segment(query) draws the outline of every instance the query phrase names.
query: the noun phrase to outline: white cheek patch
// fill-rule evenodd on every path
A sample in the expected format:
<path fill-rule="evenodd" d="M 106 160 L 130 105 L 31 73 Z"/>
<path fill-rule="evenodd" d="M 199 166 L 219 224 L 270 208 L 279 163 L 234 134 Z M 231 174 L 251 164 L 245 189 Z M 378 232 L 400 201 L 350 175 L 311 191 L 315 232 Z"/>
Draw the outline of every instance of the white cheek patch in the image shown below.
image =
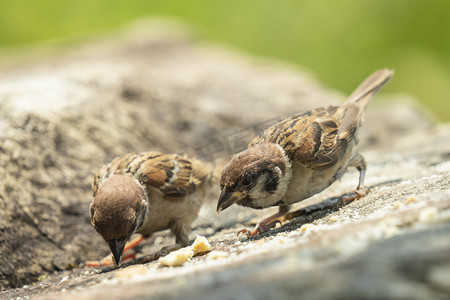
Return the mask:
<path fill-rule="evenodd" d="M 269 195 L 270 195 L 265 189 L 265 183 L 267 179 L 267 174 L 263 174 L 265 175 L 259 177 L 257 180 L 256 185 L 249 191 L 250 197 L 256 201 L 254 202 L 258 202 L 261 201 Z"/>
<path fill-rule="evenodd" d="M 280 152 L 284 158 L 285 166 L 286 170 L 284 175 L 280 167 L 274 167 L 272 171 L 278 176 L 278 184 L 275 190 L 267 191 L 265 186 L 268 178 L 267 179 L 268 174 L 264 174 L 264 175 L 257 179 L 256 185 L 249 191 L 249 195 L 254 200 L 252 201 L 255 206 L 262 207 L 267 207 L 275 205 L 283 200 L 288 189 L 288 186 L 291 180 L 292 174 L 292 169 L 290 160 L 287 156 L 283 148 L 278 144 L 276 144 Z"/>
<path fill-rule="evenodd" d="M 260 207 L 267 207 L 272 206 L 279 202 L 283 197 L 286 193 L 290 177 L 289 179 L 287 176 L 282 176 L 281 169 L 277 167 L 276 172 L 278 176 L 278 184 L 277 188 L 273 191 L 267 191 L 265 187 L 268 177 L 267 179 L 268 174 L 265 174 L 258 179 L 256 184 L 249 192 L 250 197 L 253 199 L 253 203 Z"/>

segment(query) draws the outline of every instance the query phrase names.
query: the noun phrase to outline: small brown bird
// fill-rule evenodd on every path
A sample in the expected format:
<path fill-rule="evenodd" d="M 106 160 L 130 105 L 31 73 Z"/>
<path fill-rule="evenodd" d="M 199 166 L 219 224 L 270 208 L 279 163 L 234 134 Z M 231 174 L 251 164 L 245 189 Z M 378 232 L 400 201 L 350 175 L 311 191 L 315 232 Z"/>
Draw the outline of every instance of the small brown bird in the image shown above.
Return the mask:
<path fill-rule="evenodd" d="M 202 204 L 202 200 L 209 188 L 213 170 L 206 164 L 198 160 L 177 154 L 166 154 L 155 152 L 147 152 L 139 154 L 128 154 L 124 156 L 115 158 L 109 165 L 103 167 L 96 175 L 92 185 L 94 198 L 90 206 L 90 216 L 92 224 L 108 244 L 111 250 L 115 265 L 119 266 L 126 243 L 133 233 L 141 233 L 145 238 L 158 231 L 169 229 L 175 235 L 177 244 L 186 247 L 189 243 L 189 234 L 191 230 L 191 224 L 196 218 Z"/>
<path fill-rule="evenodd" d="M 275 227 L 277 223 L 282 223 L 292 204 L 308 198 L 320 192 L 328 187 L 345 173 L 348 167 L 355 167 L 360 171 L 359 183 L 354 194 L 344 200 L 352 200 L 365 195 L 368 191 L 364 186 L 364 179 L 366 168 L 366 162 L 363 156 L 356 151 L 357 139 L 357 130 L 360 124 L 362 114 L 375 94 L 394 75 L 392 70 L 382 69 L 372 74 L 359 86 L 342 106 L 331 106 L 297 114 L 269 127 L 252 141 L 247 149 L 234 156 L 226 165 L 222 171 L 220 182 L 221 192 L 216 210 L 219 212 L 234 204 L 257 209 L 261 209 L 273 206 L 279 206 L 279 212 L 261 221 L 253 231 L 241 230 L 252 236 L 269 230 Z"/>

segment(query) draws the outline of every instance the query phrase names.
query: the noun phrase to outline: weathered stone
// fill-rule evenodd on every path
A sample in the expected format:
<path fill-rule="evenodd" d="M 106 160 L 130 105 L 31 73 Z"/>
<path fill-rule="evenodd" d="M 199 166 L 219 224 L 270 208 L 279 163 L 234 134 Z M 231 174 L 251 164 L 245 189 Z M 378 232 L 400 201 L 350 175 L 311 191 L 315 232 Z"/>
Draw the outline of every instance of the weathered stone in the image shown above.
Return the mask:
<path fill-rule="evenodd" d="M 249 240 L 235 235 L 244 226 L 250 226 L 274 211 L 270 209 L 262 211 L 233 207 L 219 215 L 215 213 L 217 189 L 210 191 L 193 233 L 207 236 L 214 251 L 222 251 L 222 256 L 206 255 L 197 257 L 180 268 L 160 268 L 156 261 L 103 273 L 95 269 L 77 268 L 85 260 L 99 259 L 108 253 L 108 248 L 90 224 L 88 210 L 91 199 L 90 183 L 95 172 L 116 155 L 151 150 L 186 153 L 202 157 L 215 165 L 217 175 L 229 155 L 244 146 L 258 130 L 288 115 L 318 106 L 339 103 L 343 96 L 325 89 L 301 70 L 275 62 L 245 56 L 206 45 L 185 33 L 160 33 L 162 26 L 139 26 L 139 29 L 35 63 L 6 69 L 0 73 L 0 232 L 0 275 L 1 297 L 10 298 L 38 295 L 44 298 L 72 299 L 119 298 L 231 298 L 294 298 L 443 299 L 450 294 L 449 224 L 450 220 L 450 126 L 431 123 L 415 105 L 380 95 L 369 108 L 361 135 L 361 152 L 365 155 L 369 166 L 365 181 L 371 188 L 371 194 L 338 209 L 335 205 L 339 196 L 352 191 L 357 185 L 358 171 L 352 170 L 327 190 L 296 206 L 301 209 L 301 216 L 261 237 Z M 142 254 L 150 254 L 173 242 L 166 232 L 141 247 Z"/>

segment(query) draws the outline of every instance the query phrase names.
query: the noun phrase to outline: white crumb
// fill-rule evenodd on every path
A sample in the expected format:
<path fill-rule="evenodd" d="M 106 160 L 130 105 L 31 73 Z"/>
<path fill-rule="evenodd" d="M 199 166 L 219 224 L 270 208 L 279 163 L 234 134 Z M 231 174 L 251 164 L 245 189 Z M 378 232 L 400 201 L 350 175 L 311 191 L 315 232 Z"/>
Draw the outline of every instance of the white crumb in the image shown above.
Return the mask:
<path fill-rule="evenodd" d="M 185 247 L 178 250 L 174 251 L 163 257 L 159 259 L 159 264 L 163 266 L 169 266 L 171 267 L 176 266 L 180 266 L 192 258 L 193 256 L 205 253 L 211 251 L 211 247 L 208 241 L 205 237 L 201 236 L 197 236 L 194 242 L 191 246 Z"/>
<path fill-rule="evenodd" d="M 170 266 L 170 267 L 183 265 L 184 263 L 194 256 L 194 252 L 191 247 L 186 247 L 178 250 L 174 251 L 163 257 L 159 259 L 159 264 L 163 266 Z"/>
<path fill-rule="evenodd" d="M 312 229 L 315 226 L 312 224 L 303 224 L 300 228 L 299 230 L 302 232 L 308 231 Z"/>
<path fill-rule="evenodd" d="M 396 201 L 393 206 L 392 209 L 395 209 L 393 210 L 398 209 L 402 206 L 402 203 L 398 201 Z"/>
<path fill-rule="evenodd" d="M 195 256 L 196 255 L 206 253 L 210 251 L 211 251 L 211 246 L 206 238 L 202 236 L 197 236 L 194 242 L 191 246 Z"/>
<path fill-rule="evenodd" d="M 208 259 L 216 260 L 226 258 L 230 256 L 229 252 L 223 251 L 213 251 L 208 254 Z"/>
<path fill-rule="evenodd" d="M 411 197 L 407 198 L 406 202 L 404 203 L 409 204 L 416 202 L 417 200 L 415 196 L 409 196 Z"/>
<path fill-rule="evenodd" d="M 333 222 L 334 222 L 338 221 L 338 217 L 337 216 L 333 216 L 329 218 L 331 219 L 328 221 Z"/>
<path fill-rule="evenodd" d="M 419 214 L 419 221 L 426 222 L 432 222 L 436 220 L 437 218 L 438 213 L 438 209 L 435 207 L 428 207 L 423 209 L 422 209 Z"/>

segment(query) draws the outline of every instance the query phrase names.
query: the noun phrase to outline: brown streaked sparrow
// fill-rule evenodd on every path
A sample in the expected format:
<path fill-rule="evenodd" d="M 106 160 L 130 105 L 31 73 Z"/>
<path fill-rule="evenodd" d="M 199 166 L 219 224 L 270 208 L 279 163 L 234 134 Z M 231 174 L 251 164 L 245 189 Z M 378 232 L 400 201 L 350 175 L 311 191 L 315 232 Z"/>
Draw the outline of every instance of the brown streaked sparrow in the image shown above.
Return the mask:
<path fill-rule="evenodd" d="M 355 90 L 344 104 L 340 106 L 331 106 L 297 114 L 273 125 L 261 133 L 250 143 L 247 149 L 235 155 L 223 168 L 220 180 L 221 192 L 217 206 L 218 213 L 234 204 L 257 209 L 261 209 L 273 206 L 279 206 L 279 212 L 261 221 L 253 231 L 240 230 L 251 235 L 256 235 L 275 227 L 277 223 L 282 223 L 292 204 L 306 199 L 320 192 L 328 187 L 345 173 L 348 167 L 355 167 L 360 171 L 359 182 L 356 191 L 352 196 L 348 196 L 342 200 L 352 200 L 365 195 L 368 191 L 364 186 L 364 179 L 366 168 L 366 163 L 364 157 L 356 151 L 357 139 L 357 130 L 360 125 L 362 114 L 375 94 L 393 76 L 393 71 L 386 69 L 376 71 L 370 76 Z"/>
<path fill-rule="evenodd" d="M 115 158 L 111 163 L 103 167 L 96 175 L 92 184 L 94 199 L 90 206 L 90 213 L 91 223 L 109 245 L 116 267 L 120 264 L 123 253 L 140 242 L 142 238 L 136 240 L 125 247 L 126 243 L 133 233 L 139 233 L 145 238 L 158 231 L 170 229 L 176 238 L 176 244 L 186 247 L 189 243 L 189 234 L 191 230 L 191 223 L 196 219 L 204 197 L 210 186 L 212 175 L 212 170 L 209 165 L 198 160 L 177 154 L 166 154 L 155 152 L 147 152 L 139 154 L 128 154 L 124 156 Z"/>

